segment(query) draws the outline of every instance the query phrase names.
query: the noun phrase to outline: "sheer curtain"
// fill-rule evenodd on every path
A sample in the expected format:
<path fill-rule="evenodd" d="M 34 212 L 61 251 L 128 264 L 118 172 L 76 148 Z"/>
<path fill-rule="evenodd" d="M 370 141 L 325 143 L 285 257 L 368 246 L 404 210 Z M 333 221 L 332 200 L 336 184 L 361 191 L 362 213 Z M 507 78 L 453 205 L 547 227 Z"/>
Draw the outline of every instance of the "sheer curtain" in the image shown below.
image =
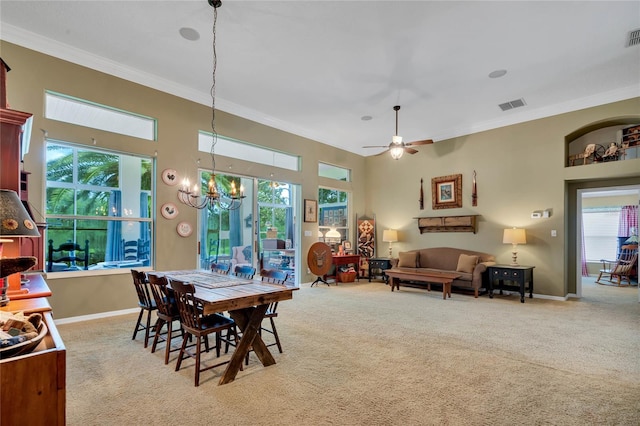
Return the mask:
<path fill-rule="evenodd" d="M 632 235 L 631 228 L 635 229 L 636 236 L 638 232 L 638 205 L 628 205 L 621 208 L 619 219 L 618 228 L 618 237 L 623 237 L 627 238 Z"/>

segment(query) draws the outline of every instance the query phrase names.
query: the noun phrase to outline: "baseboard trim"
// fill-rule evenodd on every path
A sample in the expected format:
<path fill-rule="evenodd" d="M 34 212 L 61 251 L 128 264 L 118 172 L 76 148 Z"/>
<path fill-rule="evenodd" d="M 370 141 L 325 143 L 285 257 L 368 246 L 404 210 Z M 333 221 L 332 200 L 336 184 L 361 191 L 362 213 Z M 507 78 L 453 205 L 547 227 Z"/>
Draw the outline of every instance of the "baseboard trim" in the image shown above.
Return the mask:
<path fill-rule="evenodd" d="M 99 319 L 116 316 L 124 315 L 139 312 L 139 308 L 132 308 L 130 309 L 120 310 L 87 315 L 65 318 L 54 320 L 54 323 L 57 325 L 67 324 L 87 321 Z"/>

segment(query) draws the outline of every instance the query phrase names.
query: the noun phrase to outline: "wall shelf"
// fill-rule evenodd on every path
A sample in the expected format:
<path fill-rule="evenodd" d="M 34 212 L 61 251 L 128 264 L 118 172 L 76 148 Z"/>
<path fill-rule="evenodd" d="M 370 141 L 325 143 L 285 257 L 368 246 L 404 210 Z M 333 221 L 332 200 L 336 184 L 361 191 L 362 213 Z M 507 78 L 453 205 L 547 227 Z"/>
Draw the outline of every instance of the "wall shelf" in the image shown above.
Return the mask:
<path fill-rule="evenodd" d="M 420 234 L 434 232 L 471 232 L 476 233 L 477 221 L 476 219 L 478 215 L 467 215 L 463 216 L 449 216 L 427 217 L 417 217 Z"/>

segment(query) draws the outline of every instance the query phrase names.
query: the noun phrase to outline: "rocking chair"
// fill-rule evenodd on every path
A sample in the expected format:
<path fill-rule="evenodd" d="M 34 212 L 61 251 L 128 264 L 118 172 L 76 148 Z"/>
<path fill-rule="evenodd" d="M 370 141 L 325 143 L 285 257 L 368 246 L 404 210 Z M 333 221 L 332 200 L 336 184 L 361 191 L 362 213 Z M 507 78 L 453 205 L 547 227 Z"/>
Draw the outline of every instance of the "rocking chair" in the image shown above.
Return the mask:
<path fill-rule="evenodd" d="M 600 271 L 596 284 L 626 286 L 631 285 L 631 276 L 637 273 L 638 245 L 623 245 L 617 260 L 613 261 L 602 259 L 603 267 Z M 627 284 L 622 284 L 626 280 Z M 600 281 L 604 279 L 604 283 Z"/>

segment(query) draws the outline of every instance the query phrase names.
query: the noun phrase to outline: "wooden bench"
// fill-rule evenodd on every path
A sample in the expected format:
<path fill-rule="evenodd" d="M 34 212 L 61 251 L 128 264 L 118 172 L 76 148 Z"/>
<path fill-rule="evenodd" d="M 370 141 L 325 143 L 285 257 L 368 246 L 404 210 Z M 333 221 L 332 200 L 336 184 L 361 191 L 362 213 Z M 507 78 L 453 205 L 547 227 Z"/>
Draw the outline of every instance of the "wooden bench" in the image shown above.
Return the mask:
<path fill-rule="evenodd" d="M 427 290 L 431 291 L 431 283 L 435 283 L 442 284 L 443 294 L 443 299 L 450 298 L 451 296 L 451 285 L 452 281 L 460 276 L 460 274 L 447 272 L 439 272 L 431 271 L 427 272 L 421 271 L 414 271 L 395 269 L 385 270 L 385 274 L 389 277 L 391 285 L 391 290 L 393 293 L 395 287 L 399 288 L 400 280 L 423 282 L 427 284 Z"/>

